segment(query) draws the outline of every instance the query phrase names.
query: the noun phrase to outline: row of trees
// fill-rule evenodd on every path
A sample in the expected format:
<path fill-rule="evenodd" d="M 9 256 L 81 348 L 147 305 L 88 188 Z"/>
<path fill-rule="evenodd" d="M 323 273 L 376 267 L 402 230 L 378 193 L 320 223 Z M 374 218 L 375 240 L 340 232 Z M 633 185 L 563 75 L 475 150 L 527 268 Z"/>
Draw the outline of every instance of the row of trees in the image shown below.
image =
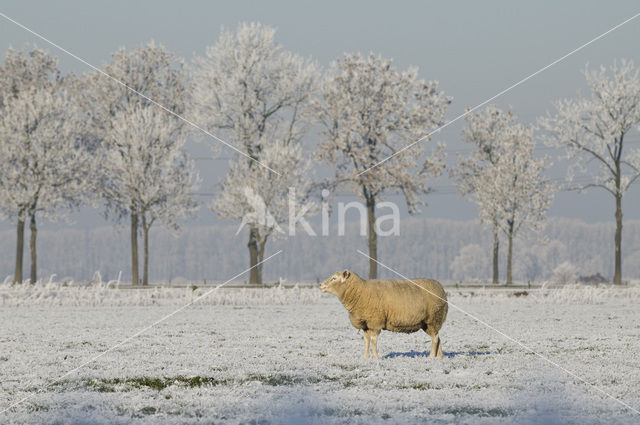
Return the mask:
<path fill-rule="evenodd" d="M 0 210 L 7 216 L 17 220 L 17 240 L 14 282 L 23 282 L 24 223 L 29 222 L 31 263 L 30 282 L 37 281 L 37 216 L 54 219 L 83 204 L 104 205 L 105 215 L 117 222 L 131 217 L 132 277 L 134 283 L 138 283 L 138 232 L 142 230 L 145 242 L 144 283 L 148 283 L 148 233 L 153 223 L 158 219 L 171 228 L 177 226 L 178 219 L 188 216 L 197 206 L 191 195 L 197 181 L 194 163 L 181 149 L 187 134 L 183 121 L 168 115 L 146 99 L 121 86 L 116 79 L 177 111 L 185 110 L 187 90 L 182 63 L 162 47 L 151 43 L 132 52 L 118 51 L 104 70 L 115 79 L 105 78 L 101 73 L 91 73 L 78 77 L 72 74 L 61 76 L 56 59 L 38 48 L 20 52 L 9 50 L 0 74 Z"/>
<path fill-rule="evenodd" d="M 571 100 L 560 100 L 555 103 L 556 113 L 537 120 L 541 137 L 548 146 L 565 149 L 567 159 L 572 160 L 567 175 L 568 189 L 583 191 L 592 188 L 600 188 L 611 194 L 615 202 L 614 272 L 613 283 L 622 284 L 622 202 L 624 194 L 640 176 L 640 149 L 625 147 L 625 137 L 640 124 L 640 72 L 631 61 L 622 60 L 620 64 L 614 63 L 609 76 L 605 67 L 584 72 L 592 96 Z M 547 157 L 534 158 L 533 128 L 518 123 L 511 111 L 503 111 L 494 106 L 489 106 L 483 112 L 466 115 L 467 126 L 463 132 L 463 139 L 475 146 L 471 155 L 459 159 L 458 167 L 450 173 L 456 179 L 459 191 L 477 204 L 480 218 L 493 229 L 493 282 L 498 283 L 499 231 L 503 231 L 508 238 L 507 284 L 512 283 L 512 256 L 513 238 L 521 227 L 539 229 L 557 188 L 543 173 L 552 165 Z"/>
<path fill-rule="evenodd" d="M 546 170 L 552 165 L 548 157 L 535 158 L 534 153 L 535 145 L 532 127 L 521 124 L 511 111 L 503 111 L 495 106 L 489 106 L 483 112 L 466 115 L 467 126 L 463 131 L 464 141 L 476 145 L 470 155 L 458 159 L 458 167 L 450 172 L 456 180 L 459 191 L 465 196 L 477 204 L 481 220 L 490 226 L 493 234 L 493 283 L 498 283 L 499 269 L 499 235 L 501 231 L 506 235 L 508 242 L 506 283 L 511 285 L 513 278 L 513 246 L 514 238 L 522 228 L 539 231 L 557 188 L 545 175 Z"/>
<path fill-rule="evenodd" d="M 491 281 L 492 271 L 491 254 L 492 232 L 478 220 L 464 221 L 419 217 L 406 217 L 400 224 L 400 237 L 379 237 L 378 246 L 382 261 L 409 276 L 429 276 L 438 280 L 466 282 L 476 280 Z M 219 220 L 207 226 L 184 226 L 179 236 L 169 229 L 153 227 L 150 236 L 150 281 L 166 281 L 181 277 L 187 280 L 214 282 L 223 276 L 232 276 L 247 267 L 247 231 L 237 235 L 238 223 Z M 610 244 L 615 230 L 615 223 L 587 223 L 579 219 L 567 219 L 549 216 L 540 236 L 526 232 L 519 236 L 515 244 L 513 263 L 513 282 L 539 281 L 550 278 L 555 267 L 566 260 L 576 266 L 578 276 L 589 276 L 598 273 L 611 278 L 614 271 L 614 258 Z M 58 280 L 88 281 L 94 278 L 98 269 L 104 282 L 120 278 L 130 282 L 129 268 L 128 229 L 115 230 L 105 222 L 105 226 L 88 229 L 70 228 L 38 231 L 38 279 L 47 281 L 53 272 Z M 330 226 L 328 236 L 314 237 L 298 231 L 295 236 L 270 239 L 268 252 L 284 251 L 264 265 L 264 283 L 285 279 L 289 282 L 314 282 L 325 277 L 326 271 L 347 267 L 367 271 L 369 261 L 355 250 L 366 248 L 366 234 L 362 236 L 359 221 L 346 221 L 344 237 L 337 230 L 337 218 L 333 213 L 329 218 Z M 640 221 L 625 219 L 623 261 L 625 279 L 640 279 Z M 15 248 L 15 225 L 10 229 L 0 231 L 0 282 L 13 273 Z M 500 281 L 504 282 L 506 275 L 506 237 L 500 260 Z M 379 277 L 393 277 L 393 273 L 379 267 Z M 315 220 L 311 223 L 316 233 L 321 234 L 319 222 Z M 380 209 L 380 217 L 388 212 Z"/>
<path fill-rule="evenodd" d="M 290 217 L 289 204 L 307 205 L 320 189 L 346 189 L 359 196 L 367 207 L 371 279 L 377 276 L 376 206 L 389 191 L 403 193 L 410 213 L 417 212 L 430 190 L 429 181 L 444 172 L 444 145 L 439 145 L 424 153 L 425 141 L 413 143 L 445 123 L 445 114 L 451 99 L 443 94 L 437 83 L 420 80 L 417 69 L 398 71 L 389 60 L 373 55 L 345 54 L 323 75 L 316 64 L 284 49 L 275 42 L 275 30 L 260 24 L 243 24 L 235 31 L 223 30 L 218 41 L 187 69 L 182 60 L 154 42 L 131 51 L 119 50 L 101 72 L 61 77 L 54 59 L 36 48 L 28 53 L 9 52 L 0 73 L 1 150 L 0 209 L 19 223 L 15 281 L 22 281 L 22 242 L 27 219 L 31 225 L 32 281 L 36 280 L 35 261 L 36 212 L 49 218 L 83 203 L 104 204 L 105 215 L 117 222 L 130 218 L 133 283 L 138 282 L 138 235 L 141 229 L 145 243 L 144 284 L 148 281 L 148 232 L 156 219 L 173 228 L 198 207 L 191 196 L 199 180 L 192 161 L 182 148 L 189 129 L 177 115 L 186 117 L 208 133 L 221 135 L 237 150 L 211 208 L 222 217 L 241 221 L 249 227 L 250 282 L 262 283 L 262 266 L 267 240 L 297 217 Z M 522 228 L 540 228 L 556 188 L 544 175 L 550 164 L 547 158 L 535 158 L 534 128 L 520 124 L 512 113 L 493 106 L 468 116 L 463 138 L 474 146 L 470 155 L 459 158 L 458 167 L 451 171 L 461 193 L 477 203 L 480 217 L 490 226 L 494 235 L 494 282 L 498 277 L 499 232 L 508 238 L 507 283 L 511 282 L 513 240 Z M 541 120 L 542 138 L 555 146 L 566 146 L 569 154 L 595 155 L 611 175 L 588 185 L 603 187 L 616 196 L 618 228 L 616 232 L 616 283 L 620 283 L 621 209 L 622 195 L 640 174 L 640 152 L 622 156 L 623 136 L 639 123 L 640 81 L 630 62 L 623 62 L 610 80 L 604 70 L 586 75 L 593 92 L 592 99 L 558 102 L 556 115 Z M 312 161 L 324 162 L 336 171 L 332 178 L 313 182 Z M 304 139 L 316 124 L 322 138 L 313 155 L 306 153 Z M 314 213 L 314 207 L 303 207 L 300 215 Z M 224 145 L 213 143 L 215 151 Z"/>
<path fill-rule="evenodd" d="M 560 100 L 555 103 L 556 115 L 543 117 L 538 123 L 547 146 L 566 149 L 566 159 L 574 160 L 568 170 L 567 182 L 570 189 L 583 191 L 593 187 L 606 190 L 615 199 L 614 284 L 620 284 L 622 279 L 622 202 L 624 194 L 640 176 L 640 149 L 625 148 L 625 137 L 640 124 L 640 83 L 639 72 L 630 61 L 623 60 L 611 68 L 611 79 L 603 66 L 595 71 L 586 69 L 584 74 L 592 96 L 575 100 Z M 550 164 L 547 158 L 533 158 L 532 129 L 516 123 L 513 114 L 491 106 L 482 113 L 468 115 L 463 139 L 474 144 L 477 149 L 468 157 L 460 159 L 459 168 L 452 173 L 457 178 L 459 190 L 477 203 L 481 219 L 492 226 L 494 234 L 493 261 L 493 281 L 497 282 L 498 271 L 499 227 L 507 234 L 508 241 L 507 283 L 511 283 L 512 251 L 513 236 L 523 224 L 536 229 L 544 219 L 544 213 L 550 204 L 555 187 L 542 173 Z M 575 184 L 574 180 L 587 183 Z"/>
<path fill-rule="evenodd" d="M 426 83 L 418 78 L 416 68 L 402 73 L 393 67 L 391 61 L 375 56 L 347 55 L 334 63 L 323 79 L 316 64 L 284 50 L 274 42 L 275 30 L 256 24 L 245 24 L 235 32 L 223 31 L 217 43 L 206 50 L 206 56 L 195 60 L 193 102 L 196 121 L 211 131 L 221 132 L 239 145 L 246 154 L 233 161 L 230 172 L 221 184 L 221 194 L 212 206 L 222 217 L 245 221 L 249 228 L 249 249 L 251 269 L 250 282 L 260 283 L 262 279 L 262 261 L 267 239 L 288 223 L 293 225 L 289 212 L 290 188 L 296 188 L 292 200 L 297 206 L 306 204 L 318 188 L 347 188 L 363 199 L 367 206 L 370 256 L 377 258 L 377 240 L 375 226 L 375 208 L 383 193 L 389 190 L 400 190 L 404 195 L 411 212 L 416 212 L 421 201 L 420 195 L 429 192 L 428 177 L 440 174 L 444 164 L 442 151 L 439 147 L 424 163 L 419 164 L 419 147 L 410 155 L 399 156 L 363 174 L 381 159 L 393 154 L 429 130 L 444 124 L 444 115 L 450 99 L 443 95 L 435 82 Z M 320 123 L 323 137 L 314 156 L 336 169 L 335 177 L 314 185 L 309 172 L 312 159 L 302 150 L 303 138 L 315 123 Z M 253 195 L 259 195 L 261 208 L 270 213 L 270 221 L 260 214 L 249 216 L 246 212 L 256 209 Z M 371 259 L 369 277 L 377 277 L 377 264 Z"/>

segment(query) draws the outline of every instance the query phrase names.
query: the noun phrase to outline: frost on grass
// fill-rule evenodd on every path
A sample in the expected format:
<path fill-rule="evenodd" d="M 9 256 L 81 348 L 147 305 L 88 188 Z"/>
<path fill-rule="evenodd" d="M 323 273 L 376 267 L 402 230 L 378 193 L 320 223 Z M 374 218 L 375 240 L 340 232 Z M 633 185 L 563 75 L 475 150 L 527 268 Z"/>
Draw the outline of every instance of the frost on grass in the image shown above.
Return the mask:
<path fill-rule="evenodd" d="M 37 306 L 47 307 L 62 306 L 94 307 L 141 306 L 171 306 L 180 307 L 192 301 L 204 305 L 252 305 L 301 303 L 302 304 L 317 303 L 322 297 L 319 289 L 297 288 L 286 289 L 277 287 L 268 289 L 256 288 L 224 288 L 215 289 L 215 286 L 191 286 L 182 288 L 157 286 L 139 290 L 125 289 L 109 284 L 73 285 L 54 283 L 31 285 L 14 285 L 5 283 L 0 285 L 0 307 Z"/>
<path fill-rule="evenodd" d="M 0 415 L 0 423 L 145 424 L 222 423 L 288 424 L 307 423 L 468 423 L 472 424 L 637 423 L 638 416 L 452 308 L 441 333 L 447 348 L 444 359 L 427 359 L 429 340 L 422 332 L 409 335 L 386 333 L 380 345 L 381 360 L 361 360 L 361 338 L 348 322 L 347 313 L 336 299 L 309 288 L 218 291 L 74 373 L 56 382 L 63 374 L 183 305 L 201 288 L 159 288 L 135 291 L 114 288 L 45 286 L 18 287 L 2 285 L 0 289 L 4 302 L 0 315 L 4 330 L 0 338 L 0 411 L 22 397 L 33 396 L 23 404 Z M 450 301 L 635 408 L 640 407 L 640 359 L 636 348 L 639 334 L 638 287 L 609 289 L 568 287 L 513 296 L 513 292 L 450 290 Z"/>
<path fill-rule="evenodd" d="M 225 288 L 215 289 L 211 286 L 168 287 L 156 286 L 138 290 L 124 289 L 110 283 L 80 284 L 53 283 L 30 285 L 16 285 L 6 282 L 0 284 L 0 307 L 45 307 L 64 306 L 91 307 L 146 306 L 172 306 L 179 307 L 197 299 L 198 304 L 211 305 L 317 304 L 325 302 L 327 298 L 317 288 L 297 287 L 286 289 L 279 287 L 265 289 L 261 288 Z M 453 303 L 460 299 L 475 303 L 500 302 L 513 298 L 520 298 L 519 303 L 541 303 L 550 304 L 577 303 L 596 304 L 616 299 L 640 301 L 640 285 L 634 284 L 629 287 L 619 288 L 608 285 L 594 286 L 574 285 L 517 291 L 498 291 L 491 288 L 479 287 L 473 290 L 462 290 L 452 287 L 445 288 Z"/>

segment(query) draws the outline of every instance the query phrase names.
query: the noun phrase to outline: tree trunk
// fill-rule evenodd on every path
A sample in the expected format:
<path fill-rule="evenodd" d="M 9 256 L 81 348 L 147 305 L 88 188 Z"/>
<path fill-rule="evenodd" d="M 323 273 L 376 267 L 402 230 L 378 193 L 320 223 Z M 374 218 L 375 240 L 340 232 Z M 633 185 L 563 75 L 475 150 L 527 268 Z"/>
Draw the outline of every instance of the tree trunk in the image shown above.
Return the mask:
<path fill-rule="evenodd" d="M 23 266 L 24 244 L 24 236 L 25 222 L 23 217 L 22 219 L 22 214 L 19 214 L 18 218 L 17 229 L 16 257 L 15 265 L 14 278 L 14 283 L 23 283 Z"/>
<path fill-rule="evenodd" d="M 30 215 L 30 252 L 31 256 L 30 273 L 30 283 L 35 284 L 37 280 L 37 253 L 36 248 L 37 232 L 35 212 Z"/>
<path fill-rule="evenodd" d="M 493 284 L 499 284 L 499 230 L 498 226 L 494 222 L 493 229 L 493 281 L 492 279 Z"/>
<path fill-rule="evenodd" d="M 377 236 L 375 228 L 375 198 L 371 197 L 367 199 L 368 232 L 368 236 L 369 258 L 370 256 L 369 265 L 369 279 L 377 279 L 378 274 L 377 271 L 377 262 L 374 260 L 377 260 Z"/>
<path fill-rule="evenodd" d="M 615 216 L 616 220 L 615 243 L 615 266 L 613 283 L 616 285 L 621 285 L 622 281 L 622 260 L 621 255 L 622 233 L 622 225 L 623 227 L 622 218 L 623 217 L 622 210 L 622 196 L 618 190 L 618 194 L 616 197 L 616 211 Z"/>
<path fill-rule="evenodd" d="M 506 285 L 512 285 L 512 269 L 513 247 L 513 224 L 509 224 L 508 241 L 508 251 L 507 266 L 507 270 Z"/>
<path fill-rule="evenodd" d="M 143 274 L 143 278 L 142 285 L 148 285 L 149 281 L 148 276 L 149 252 L 149 232 L 151 226 L 147 225 L 146 217 L 143 213 L 142 217 L 142 221 L 144 244 L 144 255 Z"/>
<path fill-rule="evenodd" d="M 258 256 L 259 249 L 258 248 L 258 229 L 252 227 L 250 230 L 249 240 L 248 244 L 250 259 L 250 268 L 251 266 L 249 282 L 251 284 L 262 284 L 260 274 L 257 265 L 259 261 Z"/>
<path fill-rule="evenodd" d="M 131 211 L 131 248 L 132 270 L 132 284 L 136 286 L 139 282 L 138 265 L 138 239 L 137 235 L 138 227 L 138 214 Z"/>
<path fill-rule="evenodd" d="M 262 285 L 263 283 L 263 264 L 265 248 L 267 240 L 267 236 L 265 236 L 260 242 L 258 245 L 258 261 L 259 265 L 256 267 L 258 271 L 258 276 L 259 284 Z"/>

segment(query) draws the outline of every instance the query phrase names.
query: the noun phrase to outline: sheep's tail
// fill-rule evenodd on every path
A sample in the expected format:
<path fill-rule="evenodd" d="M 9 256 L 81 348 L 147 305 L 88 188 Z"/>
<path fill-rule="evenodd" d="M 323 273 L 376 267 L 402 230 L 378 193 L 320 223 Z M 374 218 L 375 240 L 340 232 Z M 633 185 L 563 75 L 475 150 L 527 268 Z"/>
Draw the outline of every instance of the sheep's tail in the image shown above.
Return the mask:
<path fill-rule="evenodd" d="M 448 312 L 448 301 L 445 295 L 445 301 L 441 310 L 442 310 L 442 314 L 441 323 L 442 325 L 446 319 Z"/>
<path fill-rule="evenodd" d="M 448 312 L 448 303 L 447 298 L 445 292 L 445 296 L 441 299 L 443 299 L 443 303 L 442 303 L 440 308 L 434 314 L 435 318 L 434 322 L 435 322 L 438 329 L 437 328 L 438 332 L 443 325 L 446 319 Z"/>

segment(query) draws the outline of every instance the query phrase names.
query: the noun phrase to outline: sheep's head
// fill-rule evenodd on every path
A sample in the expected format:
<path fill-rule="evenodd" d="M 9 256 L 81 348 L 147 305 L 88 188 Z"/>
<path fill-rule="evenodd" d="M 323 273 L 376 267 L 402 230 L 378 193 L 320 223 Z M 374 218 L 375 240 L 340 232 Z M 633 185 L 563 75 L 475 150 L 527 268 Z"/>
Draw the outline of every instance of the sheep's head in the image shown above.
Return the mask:
<path fill-rule="evenodd" d="M 335 273 L 320 284 L 320 290 L 324 292 L 328 292 L 337 295 L 340 290 L 341 286 L 351 277 L 351 273 L 349 270 L 345 270 L 342 272 L 337 272 Z"/>

